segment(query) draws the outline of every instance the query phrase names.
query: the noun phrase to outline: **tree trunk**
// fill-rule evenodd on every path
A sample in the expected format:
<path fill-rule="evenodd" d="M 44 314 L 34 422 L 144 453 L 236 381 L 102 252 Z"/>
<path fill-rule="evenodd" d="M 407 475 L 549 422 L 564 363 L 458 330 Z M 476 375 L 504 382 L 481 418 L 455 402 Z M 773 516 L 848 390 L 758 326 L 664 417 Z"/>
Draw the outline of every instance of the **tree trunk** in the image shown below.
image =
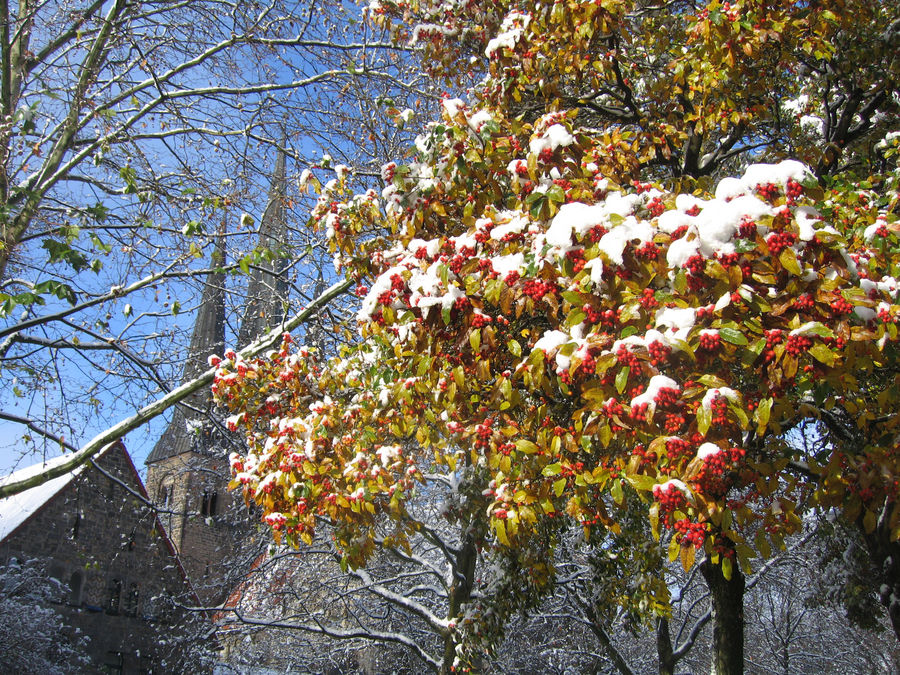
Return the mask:
<path fill-rule="evenodd" d="M 707 559 L 701 566 L 701 571 L 708 585 L 711 596 L 713 631 L 712 659 L 711 670 L 712 675 L 743 675 L 743 652 L 744 630 L 743 599 L 745 580 L 737 565 L 733 565 L 731 580 L 725 579 L 720 565 L 714 565 Z"/>
<path fill-rule="evenodd" d="M 453 566 L 454 580 L 450 590 L 448 616 L 453 619 L 458 618 L 462 605 L 470 600 L 473 586 L 477 557 L 477 549 L 474 542 L 474 538 L 471 534 L 467 534 L 458 552 Z M 441 675 L 447 675 L 451 673 L 456 654 L 457 641 L 455 631 L 449 630 L 444 639 L 444 653 L 441 666 Z"/>
<path fill-rule="evenodd" d="M 658 668 L 658 675 L 674 675 L 674 671 L 676 662 L 673 652 L 668 619 L 661 617 L 657 619 L 657 628 L 656 632 L 657 642 Z"/>

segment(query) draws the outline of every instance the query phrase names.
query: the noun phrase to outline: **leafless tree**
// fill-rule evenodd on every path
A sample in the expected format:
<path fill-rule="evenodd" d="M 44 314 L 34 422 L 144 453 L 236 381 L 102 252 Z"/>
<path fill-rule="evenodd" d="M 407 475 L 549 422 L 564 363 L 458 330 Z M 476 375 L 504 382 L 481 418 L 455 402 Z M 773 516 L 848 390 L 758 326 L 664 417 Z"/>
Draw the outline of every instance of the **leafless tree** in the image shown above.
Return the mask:
<path fill-rule="evenodd" d="M 259 247 L 256 229 L 265 206 L 277 152 L 285 154 L 287 167 L 282 200 L 289 233 L 276 252 L 287 256 L 288 304 L 304 307 L 335 280 L 321 236 L 305 227 L 309 202 L 296 179 L 312 166 L 324 182 L 343 163 L 364 182 L 374 180 L 383 156 L 396 156 L 411 130 L 393 124 L 401 108 L 428 108 L 433 97 L 432 84 L 422 79 L 406 52 L 369 27 L 357 6 L 300 0 L 160 2 L 152 0 L 21 1 L 0 3 L 0 245 L 0 375 L 2 379 L 2 434 L 20 453 L 37 449 L 53 455 L 68 443 L 78 446 L 94 433 L 172 389 L 181 375 L 192 317 L 210 271 L 227 271 L 230 335 L 235 335 L 244 300 L 242 274 L 270 260 L 273 246 Z M 211 255 L 217 232 L 226 240 L 225 256 Z M 332 323 L 343 317 L 322 311 L 307 316 Z"/>

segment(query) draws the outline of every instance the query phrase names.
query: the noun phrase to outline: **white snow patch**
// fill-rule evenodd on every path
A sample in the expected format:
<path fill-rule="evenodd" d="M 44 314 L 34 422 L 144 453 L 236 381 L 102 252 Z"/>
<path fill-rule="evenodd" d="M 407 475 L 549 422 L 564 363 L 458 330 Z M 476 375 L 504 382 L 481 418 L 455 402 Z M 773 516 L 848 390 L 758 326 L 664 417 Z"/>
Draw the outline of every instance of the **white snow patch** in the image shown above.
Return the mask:
<path fill-rule="evenodd" d="M 574 138 L 562 124 L 553 124 L 548 128 L 544 134 L 531 140 L 529 146 L 530 151 L 535 154 L 539 154 L 544 150 L 549 148 L 551 151 L 555 151 L 560 147 L 564 147 L 569 145 L 574 142 Z"/>
<path fill-rule="evenodd" d="M 697 456 L 699 459 L 703 460 L 716 455 L 722 452 L 722 450 L 718 445 L 709 442 L 705 442 L 698 447 Z"/>

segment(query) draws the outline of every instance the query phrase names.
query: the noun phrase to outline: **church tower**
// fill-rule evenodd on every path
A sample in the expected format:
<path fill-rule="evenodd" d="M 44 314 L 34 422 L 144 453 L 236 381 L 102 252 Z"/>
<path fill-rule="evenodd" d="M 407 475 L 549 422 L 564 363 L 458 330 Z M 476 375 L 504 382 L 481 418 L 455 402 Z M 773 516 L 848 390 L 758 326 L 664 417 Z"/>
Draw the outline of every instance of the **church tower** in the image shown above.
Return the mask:
<path fill-rule="evenodd" d="M 176 549 L 194 589 L 207 605 L 223 601 L 233 586 L 232 576 L 242 571 L 228 562 L 238 551 L 241 541 L 253 532 L 253 519 L 244 505 L 240 494 L 226 489 L 230 478 L 228 456 L 240 441 L 227 433 L 215 417 L 210 392 L 206 390 L 198 393 L 176 408 L 171 421 L 147 459 L 147 489 L 160 511 L 160 519 Z M 279 152 L 266 206 L 259 228 L 259 247 L 277 252 L 271 262 L 264 262 L 251 268 L 242 320 L 238 333 L 238 348 L 244 347 L 269 328 L 277 326 L 283 319 L 288 286 L 282 275 L 289 262 L 283 254 L 286 232 L 284 212 L 285 182 L 285 159 L 283 151 Z M 208 369 L 207 360 L 210 354 L 222 354 L 225 347 L 225 279 L 223 273 L 211 272 L 206 280 L 183 372 L 183 382 L 193 378 Z M 211 268 L 215 268 L 224 262 L 224 236 L 217 237 Z"/>
<path fill-rule="evenodd" d="M 211 419 L 212 405 L 211 392 L 199 391 L 175 408 L 170 423 L 147 458 L 147 490 L 159 510 L 159 518 L 176 549 L 191 583 L 202 600 L 207 603 L 218 602 L 225 590 L 212 581 L 219 576 L 218 567 L 231 552 L 231 529 L 225 516 L 230 510 L 230 496 L 227 492 L 228 472 L 227 452 L 223 446 L 224 436 Z M 210 354 L 222 354 L 225 342 L 225 274 L 213 271 L 206 277 L 186 360 L 182 372 L 182 382 L 192 379 L 208 368 L 207 359 Z M 224 238 L 220 233 L 217 237 L 210 267 L 214 269 L 224 264 Z"/>

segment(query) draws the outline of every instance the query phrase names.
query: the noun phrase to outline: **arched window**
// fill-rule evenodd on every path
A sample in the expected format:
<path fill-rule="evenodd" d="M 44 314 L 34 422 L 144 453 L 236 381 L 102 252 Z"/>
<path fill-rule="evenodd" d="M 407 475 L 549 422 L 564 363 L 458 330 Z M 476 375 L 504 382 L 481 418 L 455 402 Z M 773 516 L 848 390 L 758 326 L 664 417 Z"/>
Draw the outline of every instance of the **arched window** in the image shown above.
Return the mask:
<path fill-rule="evenodd" d="M 82 571 L 74 571 L 70 577 L 69 586 L 70 590 L 69 603 L 74 606 L 80 606 L 82 602 L 83 576 Z"/>

